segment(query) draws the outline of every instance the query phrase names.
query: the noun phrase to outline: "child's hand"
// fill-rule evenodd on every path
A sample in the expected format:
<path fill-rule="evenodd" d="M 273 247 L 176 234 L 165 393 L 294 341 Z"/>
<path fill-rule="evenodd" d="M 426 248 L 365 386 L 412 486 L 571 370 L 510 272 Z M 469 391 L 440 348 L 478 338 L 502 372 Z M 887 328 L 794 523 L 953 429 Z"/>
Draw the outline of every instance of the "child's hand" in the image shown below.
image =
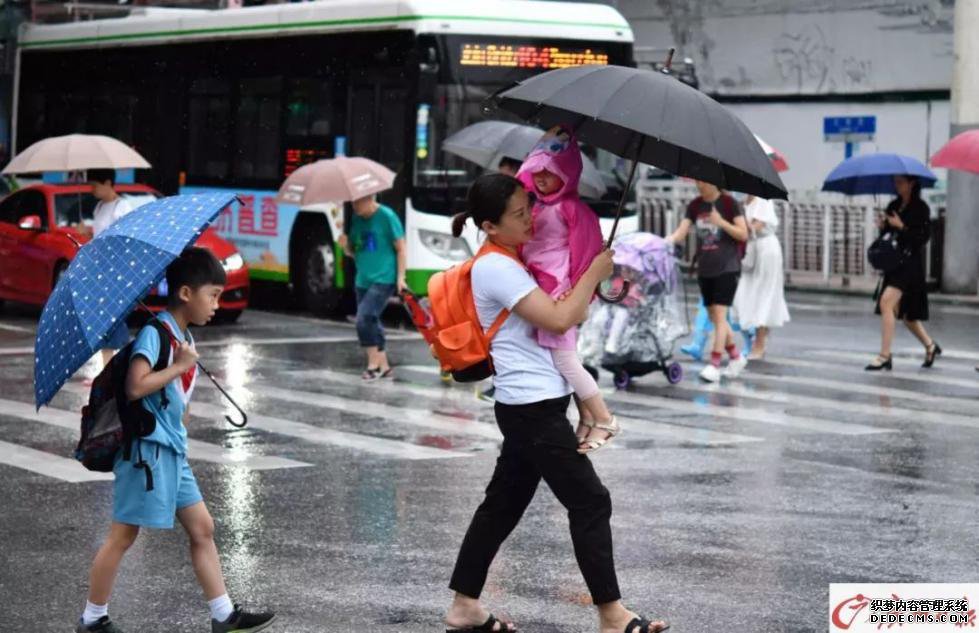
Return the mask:
<path fill-rule="evenodd" d="M 346 250 L 348 247 L 348 239 L 345 233 L 341 233 L 337 239 L 337 243 L 341 249 Z"/>
<path fill-rule="evenodd" d="M 557 302 L 561 302 L 567 300 L 571 295 L 573 291 L 572 289 L 568 289 L 559 295 L 556 299 Z"/>
<path fill-rule="evenodd" d="M 195 348 L 186 342 L 182 342 L 178 346 L 174 354 L 174 360 L 173 365 L 179 368 L 182 373 L 187 371 L 193 367 L 199 358 L 199 354 L 197 353 Z"/>

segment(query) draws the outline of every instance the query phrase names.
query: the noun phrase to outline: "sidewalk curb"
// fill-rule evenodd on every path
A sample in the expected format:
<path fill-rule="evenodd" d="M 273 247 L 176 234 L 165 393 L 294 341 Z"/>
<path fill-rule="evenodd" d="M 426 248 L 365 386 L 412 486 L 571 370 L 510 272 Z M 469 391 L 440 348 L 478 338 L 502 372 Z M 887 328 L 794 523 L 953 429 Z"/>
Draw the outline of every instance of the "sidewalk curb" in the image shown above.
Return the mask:
<path fill-rule="evenodd" d="M 851 288 L 805 285 L 796 285 L 787 283 L 784 290 L 809 294 L 847 296 L 872 298 L 873 290 L 857 288 Z M 953 295 L 937 293 L 929 293 L 928 298 L 929 302 L 936 304 L 969 307 L 974 308 L 979 312 L 979 295 Z"/>

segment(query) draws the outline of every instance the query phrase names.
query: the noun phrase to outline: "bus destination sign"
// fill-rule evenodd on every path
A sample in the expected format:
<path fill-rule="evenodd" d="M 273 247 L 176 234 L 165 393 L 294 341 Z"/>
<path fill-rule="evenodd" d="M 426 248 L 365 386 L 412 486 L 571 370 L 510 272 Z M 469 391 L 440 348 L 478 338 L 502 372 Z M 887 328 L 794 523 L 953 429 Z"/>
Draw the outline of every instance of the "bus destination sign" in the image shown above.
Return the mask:
<path fill-rule="evenodd" d="M 493 67 L 549 70 L 582 65 L 609 65 L 609 56 L 606 52 L 592 48 L 563 48 L 557 45 L 500 44 L 480 43 L 462 43 L 459 61 L 462 66 L 488 68 Z"/>

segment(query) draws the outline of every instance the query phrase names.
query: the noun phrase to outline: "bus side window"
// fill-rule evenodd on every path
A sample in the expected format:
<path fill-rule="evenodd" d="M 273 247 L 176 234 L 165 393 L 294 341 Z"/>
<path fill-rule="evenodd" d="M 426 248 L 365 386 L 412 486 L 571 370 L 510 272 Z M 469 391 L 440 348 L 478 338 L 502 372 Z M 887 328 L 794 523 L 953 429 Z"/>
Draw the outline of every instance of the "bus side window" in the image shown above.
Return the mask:
<path fill-rule="evenodd" d="M 209 179 L 226 179 L 230 174 L 230 128 L 231 98 L 230 81 L 215 79 L 200 79 L 192 82 L 190 89 L 190 95 L 188 141 L 188 171 L 190 176 Z"/>

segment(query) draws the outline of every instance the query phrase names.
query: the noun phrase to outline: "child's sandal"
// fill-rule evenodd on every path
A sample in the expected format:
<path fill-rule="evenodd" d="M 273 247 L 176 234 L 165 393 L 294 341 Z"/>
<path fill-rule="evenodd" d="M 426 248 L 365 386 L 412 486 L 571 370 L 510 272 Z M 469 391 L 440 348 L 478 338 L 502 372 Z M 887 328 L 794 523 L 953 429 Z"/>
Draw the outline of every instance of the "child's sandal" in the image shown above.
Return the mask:
<path fill-rule="evenodd" d="M 612 441 L 615 437 L 621 433 L 621 428 L 618 424 L 614 415 L 607 424 L 594 424 L 592 428 L 604 431 L 608 433 L 608 437 L 601 439 L 585 439 L 580 442 L 578 450 L 579 454 L 590 454 L 602 448 Z"/>

